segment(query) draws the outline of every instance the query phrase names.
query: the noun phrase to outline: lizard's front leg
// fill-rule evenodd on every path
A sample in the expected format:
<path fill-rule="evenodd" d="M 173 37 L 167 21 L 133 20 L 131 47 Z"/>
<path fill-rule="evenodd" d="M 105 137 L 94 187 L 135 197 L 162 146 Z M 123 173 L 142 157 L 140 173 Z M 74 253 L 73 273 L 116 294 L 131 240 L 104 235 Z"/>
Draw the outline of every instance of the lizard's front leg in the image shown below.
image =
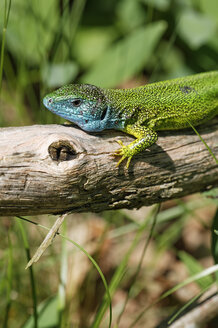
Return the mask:
<path fill-rule="evenodd" d="M 150 128 L 135 124 L 133 125 L 127 125 L 124 130 L 124 132 L 125 132 L 132 135 L 136 137 L 137 139 L 126 146 L 123 145 L 122 141 L 118 141 L 118 142 L 121 146 L 121 148 L 117 150 L 114 154 L 115 155 L 122 156 L 118 163 L 117 164 L 118 167 L 122 161 L 126 158 L 127 158 L 127 162 L 126 166 L 128 169 L 131 160 L 133 156 L 144 150 L 149 147 L 154 143 L 156 142 L 158 137 L 156 132 Z"/>

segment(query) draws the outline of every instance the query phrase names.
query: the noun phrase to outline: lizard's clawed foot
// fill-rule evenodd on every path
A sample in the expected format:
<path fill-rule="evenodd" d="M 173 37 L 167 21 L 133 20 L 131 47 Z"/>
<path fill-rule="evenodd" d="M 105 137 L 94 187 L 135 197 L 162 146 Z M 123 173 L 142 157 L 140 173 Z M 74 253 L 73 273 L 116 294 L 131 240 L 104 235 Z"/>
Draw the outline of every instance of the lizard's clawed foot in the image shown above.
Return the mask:
<path fill-rule="evenodd" d="M 123 142 L 121 140 L 117 140 L 117 141 L 121 147 L 120 149 L 116 150 L 113 154 L 113 156 L 122 156 L 121 158 L 116 165 L 117 168 L 121 163 L 123 160 L 127 158 L 126 168 L 128 169 L 129 167 L 130 162 L 132 158 L 132 155 L 129 154 L 129 148 L 128 146 L 124 146 Z"/>

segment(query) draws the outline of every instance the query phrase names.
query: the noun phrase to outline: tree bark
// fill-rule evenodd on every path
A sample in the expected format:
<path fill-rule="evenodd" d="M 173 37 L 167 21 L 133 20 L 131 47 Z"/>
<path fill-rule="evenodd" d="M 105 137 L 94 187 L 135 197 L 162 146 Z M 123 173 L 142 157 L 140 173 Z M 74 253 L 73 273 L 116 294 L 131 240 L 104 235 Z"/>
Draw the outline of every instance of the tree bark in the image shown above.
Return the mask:
<path fill-rule="evenodd" d="M 149 205 L 193 193 L 209 189 L 218 185 L 218 167 L 214 159 L 196 134 L 190 129 L 185 130 L 160 132 L 158 142 L 148 149 L 132 159 L 129 169 L 126 169 L 124 161 L 120 166 L 115 167 L 119 157 L 115 157 L 111 154 L 120 147 L 116 141 L 121 140 L 127 145 L 133 138 L 117 131 L 106 131 L 96 134 L 89 134 L 77 128 L 68 125 L 35 125 L 23 127 L 5 128 L 0 129 L 0 215 L 29 215 L 51 213 L 62 213 L 66 211 L 82 212 L 87 211 L 98 211 L 122 208 L 138 208 L 144 205 Z M 218 158 L 218 118 L 197 129 L 213 152 Z"/>

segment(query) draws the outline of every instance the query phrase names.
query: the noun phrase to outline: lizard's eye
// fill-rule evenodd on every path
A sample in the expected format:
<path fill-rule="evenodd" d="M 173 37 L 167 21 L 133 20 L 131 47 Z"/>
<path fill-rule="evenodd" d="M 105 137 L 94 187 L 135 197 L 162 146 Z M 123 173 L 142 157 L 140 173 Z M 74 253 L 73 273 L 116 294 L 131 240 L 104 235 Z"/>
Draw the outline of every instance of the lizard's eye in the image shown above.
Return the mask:
<path fill-rule="evenodd" d="M 76 99 L 72 101 L 73 106 L 78 107 L 80 106 L 82 101 L 80 99 Z"/>

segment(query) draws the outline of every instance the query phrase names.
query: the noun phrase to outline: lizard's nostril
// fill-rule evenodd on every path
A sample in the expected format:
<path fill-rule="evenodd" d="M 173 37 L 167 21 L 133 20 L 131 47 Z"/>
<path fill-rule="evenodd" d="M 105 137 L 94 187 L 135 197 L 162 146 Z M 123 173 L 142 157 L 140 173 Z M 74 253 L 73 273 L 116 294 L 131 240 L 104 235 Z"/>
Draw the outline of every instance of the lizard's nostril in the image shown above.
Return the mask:
<path fill-rule="evenodd" d="M 48 102 L 50 105 L 53 101 L 53 99 L 51 98 L 50 99 L 49 97 Z"/>

